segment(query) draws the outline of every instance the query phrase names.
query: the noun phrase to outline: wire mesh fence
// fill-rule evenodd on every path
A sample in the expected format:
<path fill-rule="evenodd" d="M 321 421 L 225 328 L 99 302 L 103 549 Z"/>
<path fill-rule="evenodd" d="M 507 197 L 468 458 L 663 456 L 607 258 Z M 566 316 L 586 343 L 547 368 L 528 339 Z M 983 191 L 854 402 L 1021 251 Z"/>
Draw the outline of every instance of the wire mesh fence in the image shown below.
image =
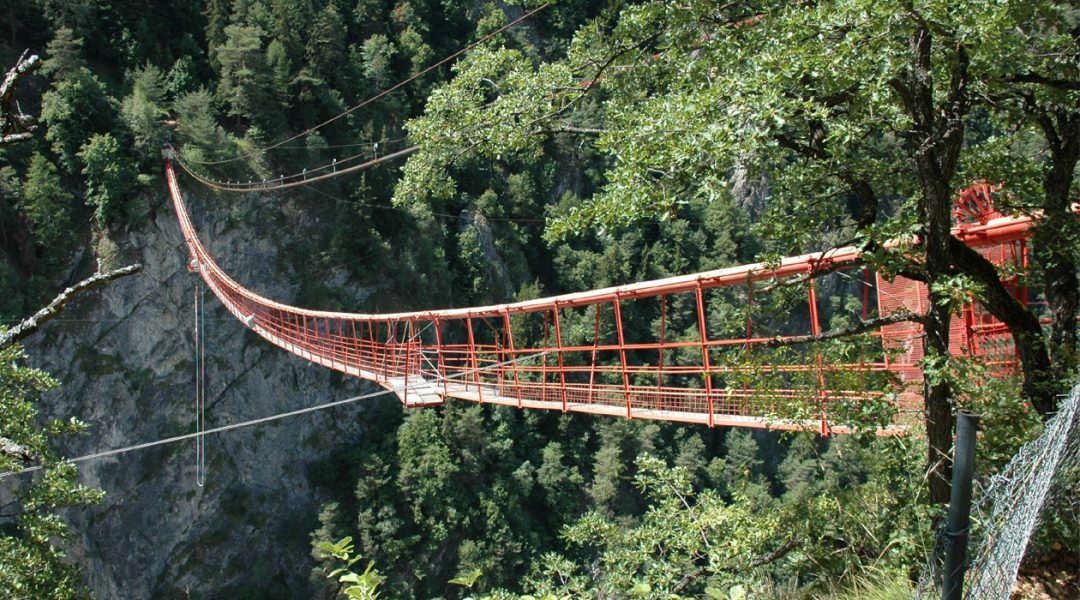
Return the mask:
<path fill-rule="evenodd" d="M 1049 420 L 1041 436 L 1023 446 L 1006 467 L 987 481 L 975 483 L 976 494 L 972 506 L 972 528 L 968 554 L 970 558 L 964 594 L 965 599 L 1010 599 L 1020 566 L 1032 537 L 1041 521 L 1058 510 L 1071 507 L 1080 495 L 1080 384 L 1061 403 L 1056 415 Z M 952 536 L 942 528 L 936 537 L 938 548 L 922 573 L 915 595 L 918 600 L 940 598 L 943 577 L 941 557 Z"/>

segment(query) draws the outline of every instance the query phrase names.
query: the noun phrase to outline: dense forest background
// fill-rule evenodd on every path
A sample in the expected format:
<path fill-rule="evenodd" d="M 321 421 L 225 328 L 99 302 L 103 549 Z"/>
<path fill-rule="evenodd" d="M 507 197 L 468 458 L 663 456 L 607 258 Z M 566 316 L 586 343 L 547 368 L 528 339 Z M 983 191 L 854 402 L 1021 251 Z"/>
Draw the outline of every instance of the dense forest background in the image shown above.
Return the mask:
<path fill-rule="evenodd" d="M 639 139 L 611 140 L 605 133 L 635 119 L 632 100 L 716 74 L 664 72 L 661 59 L 709 37 L 672 19 L 673 45 L 658 50 L 660 11 L 653 3 L 560 1 L 490 41 L 461 62 L 436 69 L 360 110 L 265 153 L 259 149 L 328 120 L 524 14 L 528 6 L 467 0 L 185 0 L 156 4 L 116 0 L 2 1 L 0 64 L 12 65 L 25 48 L 42 55 L 42 68 L 19 84 L 19 110 L 38 118 L 29 140 L 0 145 L 0 318 L 14 322 L 84 275 L 118 265 L 117 246 L 150 225 L 165 206 L 160 149 L 169 142 L 209 178 L 258 181 L 356 156 L 373 157 L 419 142 L 425 148 L 404 170 L 394 163 L 288 192 L 306 227 L 277 241 L 291 270 L 304 266 L 295 304 L 328 310 L 381 311 L 505 302 L 699 271 L 841 242 L 860 217 L 859 197 L 849 196 L 801 215 L 828 224 L 779 232 L 796 177 L 740 160 L 707 176 L 695 162 L 681 175 L 701 186 L 673 180 L 674 197 L 623 213 L 602 208 L 625 185 L 617 168 L 638 160 L 660 186 L 668 176 L 638 156 L 613 156 L 612 147 L 637 150 Z M 394 401 L 378 401 L 363 413 L 365 435 L 346 439 L 304 473 L 323 500 L 311 545 L 352 537 L 357 551 L 385 577 L 381 592 L 388 598 L 457 597 L 496 589 L 571 597 L 699 597 L 751 589 L 764 598 L 824 593 L 872 580 L 902 589 L 924 563 L 939 506 L 929 501 L 923 469 L 927 449 L 912 438 L 832 438 L 535 413 L 459 404 L 404 413 Z M 988 412 L 988 433 L 980 458 L 990 470 L 1039 429 L 1039 416 L 1023 407 L 1017 378 L 983 388 L 969 400 Z M 228 591 L 234 597 L 335 596 L 339 584 L 325 576 L 337 562 L 316 547 L 307 582 L 272 574 Z M 229 226 L 280 200 L 276 193 L 252 197 L 205 193 L 200 208 Z M 882 197 L 869 218 L 902 223 L 869 236 L 886 236 L 906 225 L 912 185 L 898 184 Z M 1074 515 L 1038 541 L 1041 549 L 1077 550 Z M 589 94 L 589 73 L 614 61 L 626 70 L 614 86 Z M 889 144 L 882 140 L 857 168 L 872 172 L 890 161 Z M 79 594 L 78 574 L 57 566 L 68 585 L 54 588 L 56 597 Z M 985 111 L 972 117 L 974 128 L 1004 128 Z M 655 314 L 630 315 L 630 327 L 653 328 Z M 837 287 L 826 300 L 840 316 L 846 290 Z M 48 547 L 49 536 L 27 536 L 25 526 L 11 535 Z M 696 4 L 692 14 L 731 10 Z M 771 309 L 778 320 L 787 306 L 780 300 Z M 354 289 L 372 289 L 358 306 Z M 654 135 L 677 146 L 671 130 Z M 546 98 L 534 81 L 558 90 Z M 529 119 L 551 109 L 558 118 Z M 725 25 L 700 19 L 711 32 Z M 42 565 L 58 559 L 42 549 Z"/>

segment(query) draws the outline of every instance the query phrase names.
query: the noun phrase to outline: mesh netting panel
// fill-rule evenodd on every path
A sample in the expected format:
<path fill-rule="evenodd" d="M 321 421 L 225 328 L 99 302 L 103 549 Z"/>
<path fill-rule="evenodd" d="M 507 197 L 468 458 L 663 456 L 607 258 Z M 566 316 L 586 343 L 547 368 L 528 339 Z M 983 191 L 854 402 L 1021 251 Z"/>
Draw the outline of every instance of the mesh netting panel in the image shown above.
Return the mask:
<path fill-rule="evenodd" d="M 972 512 L 973 526 L 968 555 L 972 557 L 966 581 L 964 598 L 973 600 L 994 599 L 1007 600 L 1011 595 L 1020 565 L 1031 537 L 1040 521 L 1053 507 L 1075 499 L 1077 492 L 1077 477 L 1080 465 L 1080 387 L 1076 386 L 1039 438 L 1024 445 L 1009 464 L 984 485 L 976 484 Z M 940 597 L 942 572 L 939 560 L 933 557 L 924 570 L 915 597 L 921 599 Z M 948 536 L 938 535 L 939 544 L 947 544 Z M 943 554 L 939 545 L 936 556 Z"/>

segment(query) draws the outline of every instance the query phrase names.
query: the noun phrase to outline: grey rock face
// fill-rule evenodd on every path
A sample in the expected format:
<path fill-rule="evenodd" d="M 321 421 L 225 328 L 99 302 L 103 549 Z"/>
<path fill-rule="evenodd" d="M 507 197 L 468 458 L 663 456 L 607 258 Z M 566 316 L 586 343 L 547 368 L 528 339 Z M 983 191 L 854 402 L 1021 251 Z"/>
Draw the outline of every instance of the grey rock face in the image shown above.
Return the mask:
<path fill-rule="evenodd" d="M 196 485 L 195 441 L 186 441 L 84 463 L 81 468 L 83 482 L 107 491 L 103 505 L 69 512 L 74 534 L 67 550 L 74 560 L 86 566 L 88 582 L 99 598 L 242 597 L 311 597 L 308 534 L 315 526 L 319 499 L 306 474 L 307 465 L 361 433 L 365 403 L 393 400 L 377 399 L 206 437 L 208 471 L 204 487 Z M 194 296 L 198 279 L 186 269 L 186 250 L 166 197 L 162 193 L 152 219 L 119 241 L 122 263 L 142 262 L 144 270 L 75 301 L 63 315 L 26 343 L 32 363 L 58 376 L 63 386 L 43 400 L 44 416 L 76 416 L 90 424 L 89 433 L 71 441 L 66 454 L 74 456 L 178 435 L 194 431 Z M 245 329 L 206 291 L 206 427 L 213 427 L 350 397 L 375 390 L 370 384 L 342 377 L 276 349 Z M 290 265 L 303 264 L 305 257 L 282 257 L 288 238 L 304 231 L 303 217 L 277 199 L 228 198 L 242 209 L 193 205 L 194 215 L 241 214 L 234 222 L 195 217 L 202 236 L 235 279 L 272 298 L 287 302 L 296 298 L 300 278 Z M 368 292 L 356 290 L 357 303 Z"/>

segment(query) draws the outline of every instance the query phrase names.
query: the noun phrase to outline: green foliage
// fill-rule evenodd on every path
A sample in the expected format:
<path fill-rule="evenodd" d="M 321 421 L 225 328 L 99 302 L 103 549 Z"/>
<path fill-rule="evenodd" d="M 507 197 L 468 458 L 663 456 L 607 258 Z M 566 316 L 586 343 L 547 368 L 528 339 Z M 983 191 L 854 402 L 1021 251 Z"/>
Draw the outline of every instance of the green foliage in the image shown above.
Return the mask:
<path fill-rule="evenodd" d="M 48 126 L 44 138 L 50 142 L 52 151 L 58 156 L 60 165 L 69 173 L 77 173 L 76 155 L 92 135 L 111 131 L 115 123 L 116 103 L 100 80 L 86 68 L 80 68 L 61 79 L 42 97 L 41 120 Z"/>
<path fill-rule="evenodd" d="M 181 95 L 175 100 L 173 108 L 177 116 L 176 141 L 181 144 L 185 155 L 200 160 L 212 160 L 225 155 L 235 148 L 235 144 L 221 126 L 216 122 L 212 94 L 204 88 Z"/>
<path fill-rule="evenodd" d="M 56 166 L 41 154 L 36 154 L 32 157 L 23 188 L 21 206 L 31 223 L 31 229 L 39 243 L 47 247 L 66 248 L 72 236 L 71 229 L 71 207 L 72 195 L 64 189 Z"/>
<path fill-rule="evenodd" d="M 79 484 L 77 467 L 60 459 L 51 448 L 49 441 L 57 436 L 78 433 L 86 427 L 76 419 L 51 421 L 43 430 L 37 425 L 35 404 L 42 393 L 56 387 L 58 382 L 45 372 L 21 365 L 24 356 L 19 346 L 9 346 L 0 350 L 0 439 L 20 447 L 22 457 L 0 452 L 0 473 L 22 469 L 31 461 L 43 467 L 41 473 L 33 476 L 21 475 L 12 486 L 16 497 L 14 522 L 0 530 L 0 586 L 1 594 L 19 598 L 69 599 L 86 597 L 79 570 L 70 564 L 58 543 L 67 538 L 68 530 L 59 513 L 62 509 L 87 505 L 99 501 L 103 494 Z"/>
<path fill-rule="evenodd" d="M 88 204 L 94 208 L 94 213 L 99 224 L 104 225 L 115 222 L 125 211 L 124 202 L 137 186 L 137 172 L 117 140 L 110 134 L 96 134 L 81 148 L 78 155 L 84 165 L 82 172 L 86 177 L 87 192 L 86 197 Z"/>
<path fill-rule="evenodd" d="M 728 501 L 710 489 L 695 494 L 686 470 L 669 467 L 655 458 L 643 456 L 637 460 L 636 484 L 649 499 L 649 506 L 638 522 L 625 527 L 591 512 L 563 532 L 571 548 L 579 548 L 574 561 L 551 554 L 536 564 L 525 588 L 534 595 L 578 598 L 623 596 L 653 598 L 696 597 L 701 594 L 714 598 L 747 597 L 746 591 L 775 587 L 823 592 L 843 587 L 844 578 L 863 569 L 878 569 L 891 582 L 921 565 L 922 551 L 895 550 L 901 543 L 924 549 L 929 536 L 904 520 L 909 517 L 918 520 L 910 497 L 892 498 L 889 486 L 911 475 L 897 463 L 845 460 L 867 470 L 859 480 L 829 480 L 827 467 L 821 470 L 827 476 L 813 479 L 814 490 L 799 498 L 786 497 L 783 502 L 761 502 L 737 493 Z M 893 537 L 885 553 L 876 550 L 873 544 L 853 543 L 859 536 L 887 534 Z M 902 458 L 903 449 L 886 444 L 875 447 L 876 458 Z M 891 523 L 877 522 L 883 511 L 897 511 Z M 872 515 L 849 510 L 854 503 Z M 918 487 L 907 486 L 896 490 L 917 491 Z M 901 537 L 914 533 L 920 537 L 914 539 Z"/>
<path fill-rule="evenodd" d="M 345 44 L 347 39 L 344 22 L 335 3 L 329 1 L 318 15 L 312 25 L 306 47 L 308 64 L 312 66 L 315 75 L 327 82 L 336 85 L 341 78 L 341 68 L 346 62 L 347 57 Z"/>
<path fill-rule="evenodd" d="M 374 83 L 377 88 L 385 88 L 390 81 L 392 60 L 397 51 L 396 47 L 385 35 L 375 34 L 364 41 L 362 48 L 363 72 L 365 76 Z"/>
<path fill-rule="evenodd" d="M 143 165 L 157 165 L 160 161 L 160 151 L 164 140 L 163 119 L 168 116 L 165 100 L 166 92 L 165 75 L 157 67 L 146 63 L 131 75 L 132 91 L 121 103 L 120 113 L 123 120 L 132 133 L 135 153 Z"/>
<path fill-rule="evenodd" d="M 260 27 L 235 24 L 225 27 L 225 43 L 214 48 L 213 56 L 220 69 L 220 77 L 217 90 L 217 97 L 229 107 L 228 114 L 247 121 L 265 132 L 278 131 L 280 114 L 270 84 L 273 78 L 262 43 L 265 33 Z"/>
<path fill-rule="evenodd" d="M 359 555 L 354 555 L 351 537 L 345 537 L 336 543 L 318 542 L 315 546 L 315 551 L 344 563 L 342 567 L 335 569 L 326 575 L 328 579 L 336 579 L 338 583 L 342 584 L 341 591 L 349 600 L 377 600 L 380 595 L 378 589 L 383 579 L 374 568 L 373 563 L 369 562 L 364 571 L 358 574 L 352 570 L 353 566 L 363 558 Z"/>
<path fill-rule="evenodd" d="M 940 187 L 948 193 L 976 178 L 1009 182 L 1002 205 L 1025 212 L 1044 207 L 1051 149 L 1037 115 L 1070 116 L 1076 91 L 1022 80 L 1037 75 L 1076 80 L 1075 42 L 1056 25 L 1077 23 L 1067 2 L 927 2 L 910 6 L 847 0 L 812 3 L 603 3 L 561 0 L 529 22 L 373 105 L 277 151 L 208 171 L 217 178 L 248 180 L 319 165 L 360 142 L 403 137 L 422 147 L 403 168 L 367 171 L 362 179 L 322 184 L 276 215 L 281 227 L 320 223 L 281 255 L 309 262 L 299 299 L 355 311 L 345 287 L 375 287 L 365 311 L 502 301 L 680 274 L 855 242 L 866 249 L 867 261 L 891 278 L 927 254 L 913 242 L 887 249 L 882 242 L 924 234 L 927 187 L 919 175 L 919 158 L 956 124 L 965 143 Z M 366 582 L 389 598 L 455 596 L 454 574 L 472 575 L 468 593 L 549 598 L 690 596 L 737 598 L 772 589 L 829 592 L 862 570 L 903 578 L 921 560 L 930 518 L 918 465 L 924 455 L 913 440 L 870 440 L 871 426 L 893 421 L 895 395 L 875 401 L 832 401 L 830 418 L 864 432 L 845 441 L 604 421 L 455 406 L 408 415 L 386 411 L 346 455 L 312 471 L 329 498 L 312 537 L 319 563 L 347 586 Z M 130 146 L 144 171 L 154 168 L 168 110 L 175 116 L 175 143 L 193 162 L 231 158 L 317 124 L 499 26 L 519 10 L 491 2 L 211 0 L 183 19 L 162 4 L 159 27 L 95 3 L 45 2 L 40 16 L 13 6 L 13 37 L 45 41 L 50 88 L 42 99 L 43 145 L 4 153 L 3 198 L 24 211 L 34 240 L 45 246 L 70 241 L 71 199 L 85 194 L 101 221 L 116 223 L 133 188 Z M 715 357 L 717 388 L 803 389 L 807 396 L 776 404 L 776 417 L 818 418 L 816 373 L 788 374 L 772 367 L 821 355 L 823 363 L 879 359 L 879 340 L 861 336 L 808 346 L 732 352 Z M 979 464 L 999 465 L 1039 428 L 1035 414 L 1016 396 L 1014 380 L 995 387 L 980 367 L 931 352 L 930 376 L 953 386 L 961 403 L 987 414 Z M 748 301 L 742 293 L 708 293 L 709 332 L 738 337 L 750 321 L 760 336 L 780 335 L 804 324 L 805 289 L 781 288 Z M 930 104 L 938 113 L 965 106 L 957 122 L 914 120 L 897 85 L 913 72 L 909 36 L 923 17 L 933 24 Z M 24 295 L 23 224 L 5 214 L 4 299 Z M 950 307 L 987 289 L 968 274 L 949 274 L 932 282 L 936 303 Z M 664 325 L 669 340 L 699 337 L 693 306 L 673 296 Z M 827 373 L 825 386 L 894 391 L 886 374 Z M 596 311 L 565 311 L 563 331 L 567 344 L 591 340 Z M 833 329 L 855 324 L 857 313 L 842 290 L 820 302 Z M 971 61 L 967 104 L 946 101 L 959 47 Z M 627 332 L 657 336 L 662 323 L 656 306 L 625 313 Z M 383 586 L 352 570 L 354 555 L 344 536 L 388 572 Z M 1046 220 L 1052 246 L 1077 254 L 1075 224 Z M 514 318 L 515 338 L 534 345 L 541 326 Z M 1040 265 L 1028 283 L 1035 289 L 1049 281 Z M 792 547 L 767 564 L 755 565 L 791 541 Z M 699 568 L 705 570 L 676 592 L 678 581 Z M 700 376 L 667 383 L 701 387 Z M 687 353 L 670 352 L 663 359 L 678 365 Z"/>
<path fill-rule="evenodd" d="M 914 591 L 910 580 L 902 577 L 890 577 L 878 575 L 871 575 L 863 578 L 857 578 L 838 586 L 836 590 L 817 596 L 818 600 L 906 600 L 912 597 Z"/>
<path fill-rule="evenodd" d="M 477 581 L 482 575 L 482 571 L 478 569 L 467 572 L 463 572 L 456 577 L 451 579 L 449 583 L 467 588 L 471 588 L 475 585 Z"/>
<path fill-rule="evenodd" d="M 43 61 L 41 69 L 42 73 L 50 76 L 57 80 L 62 80 L 74 74 L 86 66 L 83 54 L 83 39 L 75 37 L 73 29 L 62 27 L 56 30 L 53 38 L 49 43 L 46 49 L 47 58 Z"/>

